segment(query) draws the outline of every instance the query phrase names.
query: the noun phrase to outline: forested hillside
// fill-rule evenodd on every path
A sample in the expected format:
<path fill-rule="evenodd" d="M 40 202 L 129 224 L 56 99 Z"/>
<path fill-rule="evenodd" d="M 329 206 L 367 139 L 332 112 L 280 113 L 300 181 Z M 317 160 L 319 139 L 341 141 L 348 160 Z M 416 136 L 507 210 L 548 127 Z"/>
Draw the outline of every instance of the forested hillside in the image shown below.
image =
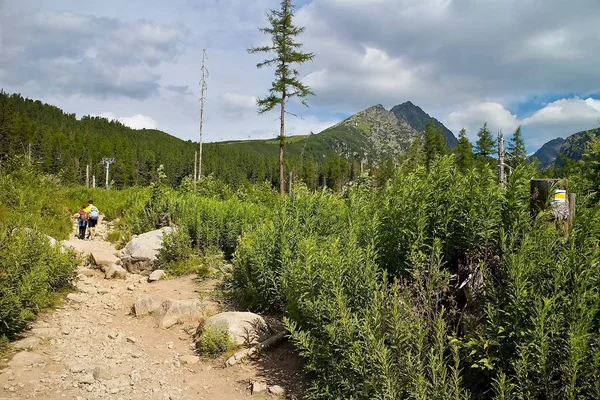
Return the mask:
<path fill-rule="evenodd" d="M 192 175 L 194 154 L 199 145 L 191 141 L 185 141 L 158 130 L 133 130 L 118 122 L 98 117 L 84 116 L 80 119 L 54 106 L 42 102 L 0 92 L 0 155 L 4 158 L 15 155 L 31 156 L 32 162 L 40 167 L 42 172 L 58 175 L 67 183 L 84 184 L 88 163 L 99 187 L 105 180 L 105 167 L 99 163 L 103 157 L 115 158 L 116 162 L 111 167 L 110 175 L 111 187 L 119 188 L 149 184 L 156 175 L 158 166 L 163 165 L 169 183 L 174 186 L 182 182 L 183 178 Z M 362 162 L 363 169 L 376 173 L 378 167 L 406 152 L 411 143 L 417 138 L 424 139 L 423 118 L 430 118 L 418 106 L 417 130 L 406 120 L 379 106 L 362 111 L 321 133 L 285 138 L 286 177 L 291 171 L 294 180 L 300 180 L 312 189 L 322 186 L 337 188 L 353 179 L 359 174 Z M 268 182 L 277 187 L 279 180 L 277 165 L 278 139 L 265 140 L 235 141 L 217 143 L 205 143 L 203 150 L 203 175 L 212 175 L 235 188 L 250 182 Z M 436 126 L 447 136 L 447 129 L 435 121 Z"/>

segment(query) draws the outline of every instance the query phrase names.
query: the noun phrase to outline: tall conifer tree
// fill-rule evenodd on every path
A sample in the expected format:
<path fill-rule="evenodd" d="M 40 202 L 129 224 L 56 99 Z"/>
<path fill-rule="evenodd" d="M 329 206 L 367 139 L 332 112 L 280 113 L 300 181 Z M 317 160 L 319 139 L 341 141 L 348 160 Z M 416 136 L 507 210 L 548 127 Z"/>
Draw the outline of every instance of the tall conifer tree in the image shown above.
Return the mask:
<path fill-rule="evenodd" d="M 525 144 L 522 136 L 521 129 L 520 125 L 516 130 L 510 141 L 508 148 L 510 155 L 511 164 L 514 166 L 521 164 L 526 160 L 527 156 Z"/>
<path fill-rule="evenodd" d="M 490 131 L 487 126 L 487 123 L 484 123 L 483 127 L 479 130 L 478 135 L 478 139 L 476 143 L 476 153 L 482 156 L 488 157 L 497 153 L 496 143 Z"/>
<path fill-rule="evenodd" d="M 466 130 L 463 128 L 460 132 L 458 141 L 456 149 L 456 163 L 458 167 L 461 171 L 465 171 L 473 166 L 473 150 L 472 145 L 468 139 L 466 135 Z"/>
<path fill-rule="evenodd" d="M 299 73 L 295 66 L 313 60 L 315 54 L 302 52 L 302 44 L 295 40 L 304 31 L 303 27 L 294 26 L 292 21 L 294 7 L 291 0 L 282 0 L 280 10 L 269 10 L 268 15 L 270 26 L 258 29 L 266 35 L 270 35 L 272 42 L 270 46 L 255 47 L 248 50 L 251 54 L 260 53 L 274 53 L 274 57 L 257 64 L 258 69 L 267 66 L 276 66 L 275 78 L 267 96 L 257 101 L 260 114 L 270 111 L 277 107 L 280 107 L 280 132 L 279 136 L 280 142 L 279 158 L 280 180 L 280 193 L 283 194 L 285 190 L 284 161 L 284 148 L 286 103 L 289 98 L 298 97 L 303 105 L 307 106 L 307 96 L 315 94 L 299 80 Z"/>

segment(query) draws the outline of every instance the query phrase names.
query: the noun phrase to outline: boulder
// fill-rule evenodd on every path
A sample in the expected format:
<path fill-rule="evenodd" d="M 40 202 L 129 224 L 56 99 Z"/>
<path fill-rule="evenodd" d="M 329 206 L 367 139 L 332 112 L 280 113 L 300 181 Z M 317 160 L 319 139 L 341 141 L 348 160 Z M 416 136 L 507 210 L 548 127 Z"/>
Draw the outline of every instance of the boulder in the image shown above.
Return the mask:
<path fill-rule="evenodd" d="M 149 282 L 153 282 L 161 280 L 166 276 L 166 272 L 163 270 L 154 270 L 150 275 L 148 279 Z"/>
<path fill-rule="evenodd" d="M 227 328 L 231 341 L 239 345 L 244 345 L 255 344 L 268 338 L 268 328 L 266 322 L 260 315 L 248 312 L 226 312 L 214 315 L 206 319 L 204 323 L 203 330 L 215 326 L 223 326 Z"/>
<path fill-rule="evenodd" d="M 91 254 L 95 264 L 104 271 L 104 268 L 108 267 L 112 265 L 120 262 L 119 258 L 111 252 L 106 250 L 98 250 L 91 253 Z"/>
<path fill-rule="evenodd" d="M 144 316 L 149 314 L 155 311 L 160 307 L 164 300 L 157 296 L 144 294 L 139 296 L 135 299 L 133 307 L 133 311 L 136 317 Z"/>
<path fill-rule="evenodd" d="M 32 365 L 37 364 L 43 363 L 47 361 L 47 358 L 42 355 L 32 352 L 24 351 L 20 351 L 22 352 L 17 353 L 8 364 L 11 367 L 24 367 Z"/>
<path fill-rule="evenodd" d="M 156 312 L 159 326 L 165 329 L 169 328 L 180 322 L 197 322 L 204 317 L 206 309 L 206 304 L 201 301 L 195 300 L 167 300 L 161 304 L 161 305 Z"/>
<path fill-rule="evenodd" d="M 14 348 L 20 350 L 28 350 L 35 349 L 39 344 L 41 340 L 40 338 L 36 337 L 29 337 L 15 342 L 13 345 Z"/>
<path fill-rule="evenodd" d="M 125 247 L 121 252 L 120 255 L 123 266 L 131 273 L 137 273 L 147 275 L 155 269 L 158 253 L 163 243 L 163 235 L 173 232 L 174 228 L 168 227 L 148 232 L 134 237 Z"/>
<path fill-rule="evenodd" d="M 105 279 L 125 279 L 127 276 L 127 271 L 122 267 L 118 265 L 114 264 L 108 266 L 105 271 Z"/>

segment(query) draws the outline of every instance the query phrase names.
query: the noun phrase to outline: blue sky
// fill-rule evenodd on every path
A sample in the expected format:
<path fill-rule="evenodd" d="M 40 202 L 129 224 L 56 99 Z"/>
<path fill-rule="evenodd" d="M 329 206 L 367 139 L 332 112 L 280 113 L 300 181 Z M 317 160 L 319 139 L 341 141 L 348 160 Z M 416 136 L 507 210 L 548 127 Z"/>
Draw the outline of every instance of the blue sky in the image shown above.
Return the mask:
<path fill-rule="evenodd" d="M 288 135 L 317 132 L 362 109 L 380 103 L 388 109 L 409 99 L 456 132 L 464 126 L 472 140 L 484 121 L 494 130 L 510 134 L 521 124 L 530 152 L 553 138 L 598 126 L 600 114 L 600 1 L 592 0 L 306 0 L 297 2 L 296 22 L 307 28 L 302 38 L 306 50 L 316 53 L 315 61 L 300 68 L 303 81 L 317 93 L 307 110 L 294 103 L 289 105 L 301 118 L 287 118 Z M 274 137 L 278 132 L 277 114 L 257 115 L 254 101 L 268 91 L 273 71 L 254 68 L 261 56 L 247 54 L 246 49 L 267 40 L 256 29 L 266 23 L 265 10 L 278 7 L 278 0 L 134 0 L 124 1 L 28 0 L 14 1 L 0 0 L 0 88 L 51 103 L 80 116 L 88 114 L 115 118 L 135 128 L 158 128 L 184 139 L 198 140 L 198 85 L 202 48 L 208 50 L 209 77 L 206 108 L 205 137 L 207 141 Z"/>

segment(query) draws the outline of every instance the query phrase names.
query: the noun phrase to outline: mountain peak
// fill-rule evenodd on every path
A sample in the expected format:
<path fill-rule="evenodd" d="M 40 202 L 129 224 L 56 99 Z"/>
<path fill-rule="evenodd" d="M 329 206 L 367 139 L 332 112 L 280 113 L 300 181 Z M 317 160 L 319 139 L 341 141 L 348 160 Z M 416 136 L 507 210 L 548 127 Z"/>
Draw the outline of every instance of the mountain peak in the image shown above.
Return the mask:
<path fill-rule="evenodd" d="M 382 104 L 379 104 L 369 107 L 363 111 L 386 111 Z"/>
<path fill-rule="evenodd" d="M 403 103 L 395 106 L 390 110 L 400 119 L 404 119 L 415 129 L 420 132 L 424 132 L 426 125 L 432 119 L 436 128 L 441 127 L 444 138 L 448 147 L 455 148 L 458 142 L 454 134 L 440 122 L 436 119 L 431 117 L 418 106 L 409 101 Z"/>

